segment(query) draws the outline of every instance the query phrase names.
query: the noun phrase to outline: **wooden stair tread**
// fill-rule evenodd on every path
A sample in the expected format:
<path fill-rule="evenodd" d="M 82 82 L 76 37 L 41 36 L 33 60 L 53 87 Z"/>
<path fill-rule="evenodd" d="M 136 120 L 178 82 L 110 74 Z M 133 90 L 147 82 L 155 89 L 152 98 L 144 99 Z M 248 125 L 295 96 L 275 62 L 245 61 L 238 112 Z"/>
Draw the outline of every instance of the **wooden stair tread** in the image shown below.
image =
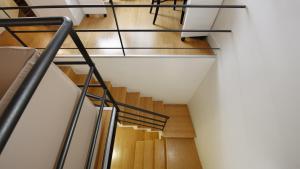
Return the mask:
<path fill-rule="evenodd" d="M 134 169 L 143 169 L 144 165 L 144 141 L 137 141 L 135 147 L 135 156 L 134 165 Z"/>
<path fill-rule="evenodd" d="M 139 107 L 143 108 L 147 110 L 153 111 L 153 104 L 152 97 L 141 97 L 140 100 Z"/>
<path fill-rule="evenodd" d="M 165 115 L 165 111 L 163 102 L 161 101 L 153 101 L 153 111 L 158 113 L 161 114 Z"/>
<path fill-rule="evenodd" d="M 143 169 L 154 169 L 154 141 L 152 140 L 145 140 L 144 143 L 144 158 L 143 167 L 144 165 Z"/>
<path fill-rule="evenodd" d="M 167 138 L 166 141 L 166 147 L 167 169 L 202 169 L 200 161 L 198 155 L 194 139 L 185 139 L 171 138 Z"/>
<path fill-rule="evenodd" d="M 163 140 L 155 140 L 154 145 L 154 169 L 166 169 L 166 165 L 165 144 Z"/>
<path fill-rule="evenodd" d="M 119 102 L 125 103 L 126 101 L 127 88 L 125 87 L 112 87 L 111 89 L 111 93 L 115 100 Z"/>
<path fill-rule="evenodd" d="M 71 80 L 74 79 L 75 79 L 76 74 L 70 66 L 59 66 L 59 67 Z"/>
<path fill-rule="evenodd" d="M 115 141 L 114 145 L 113 156 L 111 167 L 113 169 L 133 169 L 134 167 L 136 144 L 137 141 L 144 141 L 144 135 L 145 131 L 143 130 L 136 130 L 131 127 L 118 127 L 117 129 Z"/>
<path fill-rule="evenodd" d="M 159 139 L 159 133 L 157 132 L 145 132 L 145 140 L 152 140 Z"/>
<path fill-rule="evenodd" d="M 163 133 L 163 136 L 169 138 L 193 138 L 195 137 L 195 133 L 190 116 L 187 105 L 165 105 L 165 112 L 170 118 L 167 123 L 165 129 Z"/>
<path fill-rule="evenodd" d="M 127 104 L 138 107 L 139 105 L 140 97 L 140 93 L 136 92 L 127 92 L 126 97 L 126 104 Z M 132 109 L 126 108 L 123 110 L 126 111 L 126 112 L 138 115 L 140 113 L 137 111 Z M 140 119 L 134 116 L 122 113 L 121 114 L 121 115 L 127 117 L 131 117 L 131 118 L 133 117 L 137 119 Z M 121 123 L 127 125 L 131 125 L 131 124 L 124 122 Z"/>
<path fill-rule="evenodd" d="M 153 104 L 152 97 L 142 97 L 141 96 L 140 101 L 139 107 L 150 111 L 153 111 Z M 151 118 L 153 118 L 153 115 L 144 113 L 145 112 L 139 112 L 140 115 L 143 116 Z M 154 122 L 151 120 L 146 120 L 149 122 Z M 141 124 L 149 125 L 150 124 L 144 123 Z"/>
<path fill-rule="evenodd" d="M 126 104 L 127 104 L 138 107 L 140 103 L 140 93 L 138 92 L 127 92 L 126 99 Z M 125 108 L 125 111 L 132 113 L 132 112 L 136 112 L 137 111 L 127 108 Z"/>

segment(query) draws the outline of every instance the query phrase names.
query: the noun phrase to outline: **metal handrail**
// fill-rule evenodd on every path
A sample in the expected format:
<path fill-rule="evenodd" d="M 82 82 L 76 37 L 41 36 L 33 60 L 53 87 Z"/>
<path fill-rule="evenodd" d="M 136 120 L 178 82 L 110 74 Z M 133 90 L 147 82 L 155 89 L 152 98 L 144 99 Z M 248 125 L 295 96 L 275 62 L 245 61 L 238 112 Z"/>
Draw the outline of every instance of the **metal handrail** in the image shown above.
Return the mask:
<path fill-rule="evenodd" d="M 148 110 L 144 109 L 131 105 L 130 105 L 116 101 L 116 104 L 119 106 L 125 107 L 131 109 L 143 112 L 149 114 L 161 117 L 167 119 L 169 119 L 169 116 L 168 116 L 158 113 Z M 104 98 L 88 93 L 87 92 L 87 96 L 94 99 L 101 101 L 112 102 L 109 100 Z"/>
<path fill-rule="evenodd" d="M 246 5 L 173 5 L 159 4 L 161 5 L 155 4 L 111 4 L 107 3 L 109 4 L 102 4 L 96 5 L 98 4 L 92 5 L 39 5 L 25 6 L 5 7 L 0 7 L 1 10 L 12 10 L 28 8 L 31 9 L 47 9 L 72 8 L 105 8 L 109 7 L 122 8 L 140 8 L 151 7 L 170 8 L 175 8 L 173 7 L 180 8 L 246 8 Z"/>
<path fill-rule="evenodd" d="M 35 91 L 49 67 L 52 61 L 56 55 L 60 47 L 63 43 L 69 32 L 72 28 L 72 21 L 65 17 L 50 17 L 48 18 L 33 18 L 11 19 L 0 19 L 0 27 L 5 27 L 33 25 L 42 25 L 50 23 L 54 25 L 61 25 L 58 30 L 54 37 L 45 50 L 41 54 L 41 55 L 18 89 L 10 102 L 6 108 L 3 114 L 0 119 L 0 153 L 2 152 L 8 140 L 24 111 Z"/>
<path fill-rule="evenodd" d="M 109 3 L 104 4 L 86 5 L 39 5 L 27 6 L 5 7 L 0 7 L 0 11 L 1 10 L 9 17 L 10 17 L 6 10 L 27 9 L 50 9 L 73 8 L 112 8 L 114 20 L 117 28 L 116 30 L 86 29 L 88 30 L 74 30 L 77 32 L 117 32 L 120 42 L 121 48 L 88 48 L 91 49 L 118 49 L 122 50 L 123 56 L 126 56 L 126 51 L 124 50 L 131 49 L 146 49 L 171 50 L 169 49 L 176 50 L 181 50 L 185 48 L 172 48 L 168 47 L 164 48 L 160 47 L 161 48 L 141 47 L 125 47 L 122 39 L 121 32 L 208 32 L 229 33 L 233 31 L 229 30 L 210 30 L 212 29 L 204 30 L 191 30 L 169 29 L 130 29 L 128 30 L 124 29 L 120 29 L 116 13 L 115 8 L 143 8 L 148 7 L 171 8 L 207 8 L 230 9 L 246 8 L 246 5 L 189 5 L 185 4 L 181 5 L 174 5 L 152 4 L 114 4 L 112 0 L 110 0 Z M 24 46 L 27 44 L 21 40 L 15 33 L 29 33 L 48 32 L 47 30 L 27 31 L 10 31 L 8 30 L 17 41 Z M 192 50 L 217 50 L 220 48 L 186 48 Z M 49 32 L 53 32 L 51 29 Z M 69 47 L 65 49 L 70 49 Z M 184 38 L 181 39 L 184 40 Z"/>
<path fill-rule="evenodd" d="M 91 78 L 94 75 L 105 92 L 108 98 L 94 97 L 103 102 L 99 110 L 108 102 L 112 104 L 113 108 L 103 161 L 102 166 L 105 169 L 110 168 L 114 142 L 118 120 L 121 121 L 142 126 L 164 130 L 169 117 L 164 115 L 115 101 L 108 89 L 90 56 L 77 34 L 77 32 L 118 32 L 122 50 L 124 56 L 126 56 L 125 49 L 182 49 L 180 48 L 166 48 L 156 47 L 152 48 L 132 47 L 124 47 L 121 36 L 121 32 L 209 32 L 230 33 L 232 30 L 191 30 L 169 29 L 119 29 L 115 8 L 140 8 L 149 7 L 172 8 L 176 7 L 181 8 L 246 8 L 246 5 L 167 5 L 155 4 L 151 5 L 145 4 L 135 4 L 131 5 L 125 4 L 114 4 L 111 0 L 109 4 L 97 5 L 55 5 L 33 6 L 1 7 L 0 8 L 8 18 L 10 17 L 6 10 L 27 9 L 47 9 L 70 8 L 104 8 L 109 7 L 113 9 L 114 18 L 117 26 L 116 30 L 89 29 L 75 30 L 72 29 L 73 23 L 69 18 L 65 17 L 28 18 L 5 19 L 0 19 L 0 27 L 4 27 L 22 46 L 28 46 L 25 42 L 21 40 L 17 33 L 26 33 L 31 31 L 22 31 L 12 30 L 8 27 L 21 26 L 50 25 L 59 25 L 59 30 L 48 30 L 55 33 L 54 37 L 52 40 L 42 52 L 41 56 L 26 77 L 8 105 L 0 119 L 0 153 L 2 152 L 13 131 L 35 91 L 52 62 L 67 36 L 70 35 L 76 46 L 85 60 L 84 62 L 72 62 L 78 64 L 86 64 L 91 68 L 87 80 L 83 86 L 83 89 L 75 109 L 72 115 L 72 120 L 67 130 L 67 134 L 63 145 L 55 168 L 62 169 L 64 164 L 76 125 L 85 96 L 92 97 L 87 92 Z M 120 109 L 119 106 L 127 107 L 134 110 L 140 111 L 144 113 L 165 118 L 163 125 L 154 123 L 149 125 L 143 124 L 146 122 L 141 120 L 142 124 L 133 122 L 133 118 L 129 118 L 125 116 L 119 116 Z M 97 131 L 99 117 L 98 117 L 96 126 L 90 148 L 89 153 L 93 152 L 93 148 L 95 143 L 95 139 L 98 133 Z M 87 161 L 86 168 L 90 168 L 92 154 L 89 154 Z M 47 32 L 41 30 L 32 31 L 32 33 Z M 211 49 L 220 49 L 218 48 L 208 48 Z"/>
<path fill-rule="evenodd" d="M 63 169 L 64 164 L 70 147 L 74 132 L 75 132 L 76 127 L 79 117 L 84 101 L 86 97 L 86 94 L 88 90 L 88 86 L 92 78 L 95 68 L 93 67 L 91 67 L 89 71 L 87 78 L 86 76 L 85 84 L 75 108 L 74 112 L 71 118 L 71 122 L 70 126 L 67 130 L 66 137 L 64 140 L 62 149 L 59 155 L 58 160 L 56 165 L 56 169 Z"/>
<path fill-rule="evenodd" d="M 163 131 L 165 127 L 167 122 L 170 117 L 165 115 L 148 110 L 144 109 L 131 105 L 123 103 L 116 101 L 116 104 L 121 107 L 124 107 L 132 110 L 140 112 L 138 113 L 132 113 L 122 110 L 121 110 L 118 112 L 128 116 L 119 115 L 118 118 L 118 120 L 123 121 L 125 121 L 121 119 L 126 119 L 127 121 L 129 120 L 131 124 L 135 124 L 138 125 L 142 123 L 143 125 L 141 126 L 145 126 L 145 125 L 150 128 L 158 129 Z M 110 101 L 103 97 L 98 96 L 88 93 L 85 95 L 93 100 L 108 103 L 110 103 Z M 97 106 L 101 107 L 103 105 L 94 104 Z M 153 117 L 148 117 L 149 115 Z M 142 122 L 140 123 L 135 123 L 137 122 Z"/>
<path fill-rule="evenodd" d="M 10 102 L 4 111 L 0 119 L 0 153 L 2 152 L 14 129 L 22 115 L 26 107 L 42 79 L 46 73 L 50 65 L 53 61 L 57 53 L 67 36 L 70 35 L 75 44 L 82 55 L 85 61 L 75 62 L 70 63 L 89 65 L 90 69 L 82 90 L 80 97 L 78 100 L 71 118 L 70 124 L 67 129 L 66 134 L 55 168 L 58 169 L 62 169 L 64 165 L 77 123 L 84 100 L 87 95 L 87 91 L 90 86 L 96 87 L 90 84 L 93 74 L 99 83 L 98 87 L 103 88 L 105 95 L 102 97 L 105 99 L 100 106 L 100 113 L 97 119 L 93 136 L 91 142 L 88 159 L 87 158 L 86 168 L 91 168 L 91 164 L 95 146 L 100 124 L 101 116 L 105 102 L 108 102 L 112 104 L 114 110 L 109 132 L 107 146 L 107 151 L 104 157 L 105 163 L 104 169 L 108 169 L 110 165 L 118 118 L 120 110 L 119 106 L 112 96 L 103 80 L 94 63 L 90 57 L 77 34 L 72 28 L 72 21 L 66 17 L 47 17 L 45 18 L 27 18 L 5 19 L 0 19 L 0 27 L 30 26 L 35 25 L 61 25 L 52 40 L 47 46 L 30 71 L 23 81 Z M 146 110 L 139 108 L 139 110 L 147 112 Z M 65 62 L 65 64 L 69 64 L 69 62 Z M 156 114 L 155 112 L 149 112 Z"/>

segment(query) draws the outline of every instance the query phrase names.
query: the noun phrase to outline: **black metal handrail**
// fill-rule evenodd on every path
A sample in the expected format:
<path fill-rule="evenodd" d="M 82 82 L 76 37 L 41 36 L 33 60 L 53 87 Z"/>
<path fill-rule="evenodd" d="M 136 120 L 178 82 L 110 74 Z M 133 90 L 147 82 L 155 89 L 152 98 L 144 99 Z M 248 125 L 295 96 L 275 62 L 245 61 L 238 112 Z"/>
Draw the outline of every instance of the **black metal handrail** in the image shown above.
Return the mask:
<path fill-rule="evenodd" d="M 86 164 L 86 168 L 91 168 L 91 163 L 98 133 L 104 104 L 110 103 L 113 107 L 109 129 L 102 166 L 103 169 L 110 169 L 114 140 L 118 121 L 152 128 L 160 130 L 164 130 L 169 117 L 161 114 L 115 101 L 108 89 L 86 49 L 103 49 L 101 48 L 85 48 L 76 32 L 117 32 L 120 40 L 121 48 L 110 48 L 113 49 L 122 49 L 124 57 L 126 56 L 125 49 L 184 49 L 184 48 L 156 47 L 124 47 L 120 32 L 208 32 L 230 33 L 232 30 L 192 30 L 170 29 L 120 29 L 115 11 L 115 8 L 140 8 L 149 7 L 172 8 L 176 7 L 181 8 L 246 8 L 246 5 L 160 5 L 136 4 L 132 5 L 120 4 L 114 4 L 111 0 L 109 4 L 99 5 L 55 5 L 33 6 L 1 7 L 0 8 L 8 18 L 12 18 L 5 10 L 28 9 L 48 9 L 71 8 L 112 8 L 115 22 L 118 28 L 114 29 L 80 29 L 76 30 L 72 29 L 72 21 L 66 17 L 29 18 L 4 19 L 0 19 L 0 27 L 4 27 L 22 46 L 29 46 L 16 34 L 21 33 L 34 33 L 55 32 L 53 39 L 42 52 L 41 56 L 33 67 L 8 105 L 0 119 L 0 153 L 2 152 L 8 140 L 24 111 L 31 98 L 57 53 L 60 48 L 68 34 L 74 42 L 77 48 L 65 48 L 68 49 L 78 49 L 83 57 L 85 61 L 73 62 L 62 62 L 57 64 L 75 64 L 88 65 L 90 68 L 89 74 L 84 84 L 80 84 L 83 88 L 75 109 L 72 115 L 72 120 L 66 131 L 67 134 L 61 149 L 55 168 L 62 169 L 70 146 L 82 105 L 86 96 L 101 101 L 100 110 L 95 127 L 94 133 L 92 137 L 89 153 Z M 10 27 L 19 26 L 38 26 L 41 25 L 60 25 L 58 30 L 49 30 L 19 31 L 10 29 Z M 103 97 L 94 96 L 87 93 L 88 87 L 101 87 L 105 94 Z M 126 107 L 140 112 L 145 115 L 137 114 L 133 115 L 133 113 L 122 111 L 118 106 Z M 99 86 L 93 86 L 90 82 L 92 76 L 95 76 L 97 81 L 99 82 Z M 220 49 L 218 48 L 185 48 L 189 49 Z M 119 112 L 130 116 L 131 117 L 123 116 L 119 116 Z M 155 116 L 155 118 L 144 116 L 148 114 Z M 157 119 L 158 116 L 164 120 Z"/>
<path fill-rule="evenodd" d="M 163 113 L 158 113 L 148 110 L 142 108 L 136 107 L 132 105 L 130 105 L 116 101 L 115 103 L 119 106 L 125 107 L 131 109 L 143 112 L 149 114 L 161 117 L 167 119 L 169 119 L 169 117 L 165 115 L 161 114 Z M 101 101 L 112 102 L 109 100 L 104 98 L 88 93 L 87 92 L 87 96 L 94 99 Z"/>
<path fill-rule="evenodd" d="M 49 24 L 50 23 L 54 25 L 61 25 L 57 32 L 54 36 L 53 40 L 49 43 L 47 47 L 41 54 L 41 55 L 37 61 L 22 83 L 14 96 L 6 108 L 3 114 L 0 119 L 0 152 L 2 152 L 7 142 L 17 123 L 35 91 L 46 72 L 52 61 L 56 55 L 60 47 L 63 43 L 69 32 L 72 28 L 72 22 L 69 18 L 56 17 L 51 18 L 34 18 L 12 19 L 0 19 L 0 27 L 16 26 L 37 25 Z"/>
<path fill-rule="evenodd" d="M 73 62 L 58 62 L 55 64 L 73 64 L 88 65 L 90 68 L 88 75 L 85 81 L 81 86 L 83 88 L 72 115 L 70 123 L 66 131 L 66 135 L 62 145 L 61 149 L 55 168 L 58 169 L 62 169 L 70 147 L 73 136 L 84 100 L 88 94 L 87 92 L 89 87 L 100 87 L 104 90 L 104 94 L 102 102 L 100 106 L 99 114 L 95 126 L 94 133 L 92 137 L 88 156 L 86 164 L 87 169 L 91 168 L 91 165 L 101 120 L 101 116 L 104 106 L 108 101 L 112 106 L 114 111 L 111 119 L 111 123 L 108 135 L 107 149 L 108 153 L 105 154 L 104 158 L 105 162 L 104 169 L 108 169 L 110 165 L 117 123 L 120 110 L 119 105 L 124 106 L 128 106 L 123 103 L 121 104 L 116 102 L 109 91 L 105 83 L 78 36 L 76 32 L 72 28 L 72 21 L 66 17 L 48 17 L 46 18 L 27 18 L 5 19 L 0 19 L 0 27 L 32 26 L 33 25 L 60 25 L 51 42 L 47 46 L 24 80 L 8 105 L 0 119 L 0 152 L 2 152 L 8 140 L 35 91 L 54 59 L 57 53 L 67 36 L 70 35 L 85 61 Z M 160 115 L 160 114 L 139 108 L 136 109 L 148 114 L 153 114 Z M 99 84 L 89 84 L 93 76 L 95 77 Z M 168 118 L 167 116 L 161 115 L 163 117 Z"/>
<path fill-rule="evenodd" d="M 70 147 L 74 132 L 75 132 L 76 127 L 83 104 L 88 90 L 88 86 L 91 80 L 95 70 L 95 67 L 91 67 L 85 81 L 84 88 L 83 88 L 80 96 L 78 102 L 75 107 L 75 110 L 72 116 L 71 121 L 70 127 L 67 130 L 66 137 L 64 140 L 62 150 L 60 154 L 56 165 L 56 169 L 63 169 L 64 164 L 68 153 L 69 147 Z"/>
<path fill-rule="evenodd" d="M 131 105 L 123 103 L 116 101 L 116 103 L 118 106 L 133 110 L 139 112 L 137 113 L 136 113 L 125 111 L 121 109 L 119 113 L 124 114 L 118 116 L 119 121 L 123 121 L 124 122 L 128 121 L 132 124 L 134 124 L 140 126 L 146 126 L 150 128 L 161 130 L 163 131 L 170 117 L 162 114 L 162 112 L 158 113 L 148 110 L 144 109 Z M 109 103 L 111 102 L 108 99 L 88 93 L 85 95 L 87 96 L 93 100 L 98 101 Z M 101 108 L 101 105 L 95 104 L 96 106 L 100 106 Z M 126 119 L 126 121 L 123 120 Z"/>
<path fill-rule="evenodd" d="M 109 7 L 122 8 L 140 8 L 151 7 L 170 8 L 175 8 L 173 7 L 180 8 L 246 8 L 246 5 L 179 5 L 155 4 L 112 4 L 106 3 L 108 4 L 82 5 L 40 5 L 24 6 L 4 7 L 0 7 L 1 10 L 7 10 L 26 9 L 26 8 L 33 9 L 50 9 L 69 8 L 105 8 Z"/>
<path fill-rule="evenodd" d="M 167 33 L 174 32 L 201 32 L 224 33 L 229 33 L 233 31 L 229 30 L 210 30 L 212 29 L 204 30 L 193 30 L 171 29 L 121 29 L 119 25 L 118 20 L 116 13 L 115 8 L 143 8 L 148 7 L 171 8 L 206 8 L 233 9 L 237 9 L 246 8 L 246 5 L 189 5 L 185 4 L 181 5 L 174 5 L 152 4 L 114 4 L 112 0 L 110 0 L 109 3 L 98 5 L 97 4 L 93 5 L 40 5 L 28 6 L 6 7 L 0 7 L 0 11 L 1 9 L 10 19 L 10 17 L 6 10 L 27 9 L 51 9 L 74 8 L 111 8 L 113 12 L 113 15 L 116 26 L 116 29 L 88 29 L 74 30 L 77 32 L 117 32 L 119 37 L 120 43 L 121 48 L 101 48 L 91 47 L 85 49 L 115 49 L 122 50 L 123 56 L 126 56 L 126 50 L 135 49 L 140 49 L 147 50 L 145 49 L 158 50 L 181 50 L 185 49 L 192 50 L 217 50 L 220 48 L 186 48 L 164 47 L 125 47 L 122 39 L 121 32 L 163 32 Z M 15 33 L 36 33 L 49 32 L 53 32 L 53 30 L 43 30 L 21 31 L 16 31 L 10 30 L 12 31 L 6 30 L 11 33 L 14 38 L 21 44 L 24 46 L 27 44 L 21 40 Z M 67 50 L 74 48 L 63 48 Z"/>

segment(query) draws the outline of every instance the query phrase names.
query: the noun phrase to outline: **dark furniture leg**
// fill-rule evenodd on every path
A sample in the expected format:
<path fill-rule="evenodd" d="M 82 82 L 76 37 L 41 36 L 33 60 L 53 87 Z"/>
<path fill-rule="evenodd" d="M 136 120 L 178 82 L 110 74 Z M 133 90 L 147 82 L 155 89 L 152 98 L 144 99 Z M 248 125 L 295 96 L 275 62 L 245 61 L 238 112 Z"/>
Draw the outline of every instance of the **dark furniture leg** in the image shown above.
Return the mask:
<path fill-rule="evenodd" d="M 153 7 L 152 5 L 150 9 L 150 15 L 152 13 Z M 152 0 L 151 4 L 154 5 L 155 0 Z"/>
<path fill-rule="evenodd" d="M 154 18 L 153 23 L 154 26 L 158 15 L 159 10 L 159 6 L 157 6 L 156 9 Z M 160 5 L 160 0 L 157 0 L 157 5 Z"/>
<path fill-rule="evenodd" d="M 180 24 L 183 24 L 183 21 L 185 16 L 185 12 L 186 8 L 185 9 L 183 6 L 182 11 L 181 17 Z M 187 4 L 187 0 L 184 0 L 183 3 L 183 5 L 186 5 Z"/>
<path fill-rule="evenodd" d="M 177 0 L 174 0 L 174 5 L 177 5 Z M 173 10 L 176 10 L 176 6 L 174 6 Z"/>

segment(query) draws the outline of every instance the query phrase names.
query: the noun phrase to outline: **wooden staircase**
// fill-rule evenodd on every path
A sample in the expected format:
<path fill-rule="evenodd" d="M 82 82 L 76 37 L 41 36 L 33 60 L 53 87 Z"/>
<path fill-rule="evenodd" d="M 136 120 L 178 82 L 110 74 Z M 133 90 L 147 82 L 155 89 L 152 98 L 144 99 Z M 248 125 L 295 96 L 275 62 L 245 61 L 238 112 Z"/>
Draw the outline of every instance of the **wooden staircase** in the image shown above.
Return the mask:
<path fill-rule="evenodd" d="M 155 132 L 127 126 L 118 126 L 117 131 L 113 156 L 111 169 L 166 169 L 166 160 L 165 147 L 165 143 L 164 139 L 160 139 L 159 132 Z"/>
<path fill-rule="evenodd" d="M 117 129 L 113 156 L 111 168 L 114 169 L 201 169 L 201 166 L 194 141 L 195 133 L 189 113 L 187 105 L 181 104 L 164 104 L 163 101 L 156 101 L 151 97 L 143 96 L 138 92 L 128 92 L 126 87 L 114 87 L 111 82 L 107 81 L 106 84 L 109 90 L 116 101 L 156 112 L 170 117 L 163 131 L 159 133 L 158 130 L 146 128 L 142 126 L 134 125 L 123 122 Z M 77 85 L 83 84 L 86 76 L 85 74 L 76 74 L 70 66 L 61 66 L 60 69 Z M 99 150 L 97 157 L 98 160 L 96 166 L 97 169 L 101 169 L 101 161 L 103 154 L 101 151 L 103 151 L 104 141 L 100 139 Z M 122 108 L 124 111 L 153 118 L 159 118 L 149 114 L 145 115 L 138 111 L 126 108 Z M 101 96 L 103 93 L 102 89 L 98 88 L 89 88 L 88 92 L 92 94 Z M 109 120 L 109 113 L 105 114 L 104 119 Z M 92 79 L 91 84 L 96 84 L 95 79 Z M 94 101 L 95 104 L 99 104 L 99 101 Z M 109 124 L 105 120 L 103 124 Z M 102 128 L 107 128 L 107 126 L 102 126 Z M 123 116 L 127 116 L 129 115 L 121 114 Z"/>

